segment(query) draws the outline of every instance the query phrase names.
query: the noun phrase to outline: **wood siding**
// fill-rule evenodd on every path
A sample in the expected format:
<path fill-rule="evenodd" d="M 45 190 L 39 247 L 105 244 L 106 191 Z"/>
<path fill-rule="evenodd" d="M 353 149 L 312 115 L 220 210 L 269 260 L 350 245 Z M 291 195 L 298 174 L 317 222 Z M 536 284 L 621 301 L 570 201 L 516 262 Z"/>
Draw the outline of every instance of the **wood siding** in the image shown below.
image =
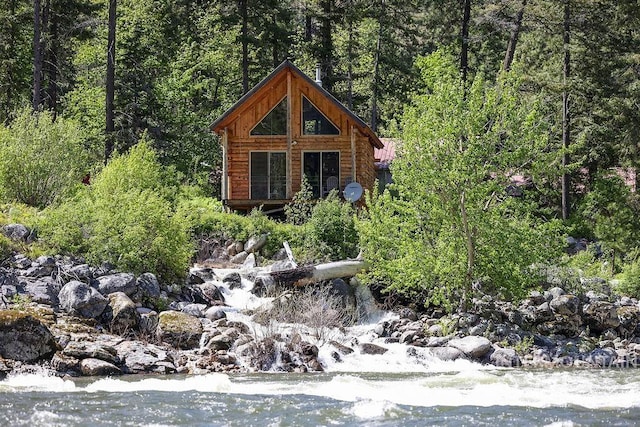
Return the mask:
<path fill-rule="evenodd" d="M 287 94 L 287 73 L 291 74 L 291 172 L 291 189 L 294 194 L 299 191 L 301 185 L 303 152 L 322 151 L 336 151 L 340 153 L 340 192 L 351 181 L 352 163 L 352 142 L 351 131 L 355 132 L 356 162 L 356 180 L 366 189 L 372 189 L 375 181 L 374 158 L 374 147 L 369 137 L 359 131 L 354 120 L 329 98 L 314 84 L 285 68 L 283 72 L 276 75 L 229 115 L 218 128 L 227 130 L 228 139 L 227 162 L 228 177 L 227 186 L 229 200 L 250 200 L 250 153 L 254 151 L 287 151 L 287 135 L 277 136 L 251 136 L 250 132 Z M 304 94 L 339 130 L 339 135 L 302 135 L 302 98 Z"/>

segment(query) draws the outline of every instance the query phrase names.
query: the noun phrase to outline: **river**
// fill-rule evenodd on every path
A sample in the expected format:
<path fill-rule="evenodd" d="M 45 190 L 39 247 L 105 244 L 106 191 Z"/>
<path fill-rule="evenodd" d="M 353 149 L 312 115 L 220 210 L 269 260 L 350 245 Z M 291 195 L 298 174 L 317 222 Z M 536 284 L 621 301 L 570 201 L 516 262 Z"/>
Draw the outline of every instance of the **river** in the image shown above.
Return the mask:
<path fill-rule="evenodd" d="M 267 373 L 152 376 L 131 376 L 107 378 L 60 378 L 44 372 L 13 375 L 0 382 L 0 426 L 249 426 L 419 426 L 436 425 L 459 426 L 505 425 L 514 426 L 635 425 L 640 422 L 640 371 L 635 369 L 606 369 L 602 370 L 498 368 L 463 360 L 441 361 L 415 347 L 411 352 L 405 344 L 384 344 L 388 351 L 384 355 L 348 354 L 336 362 L 328 345 L 317 343 L 320 350 L 318 358 L 326 372 L 301 374 L 273 372 Z M 245 290 L 227 290 L 226 301 L 239 309 L 262 303 Z M 374 322 L 346 329 L 340 341 L 357 340 L 363 342 L 373 339 Z M 230 310 L 228 315 L 235 320 L 250 322 L 239 310 Z M 376 313 L 384 317 L 390 313 Z"/>

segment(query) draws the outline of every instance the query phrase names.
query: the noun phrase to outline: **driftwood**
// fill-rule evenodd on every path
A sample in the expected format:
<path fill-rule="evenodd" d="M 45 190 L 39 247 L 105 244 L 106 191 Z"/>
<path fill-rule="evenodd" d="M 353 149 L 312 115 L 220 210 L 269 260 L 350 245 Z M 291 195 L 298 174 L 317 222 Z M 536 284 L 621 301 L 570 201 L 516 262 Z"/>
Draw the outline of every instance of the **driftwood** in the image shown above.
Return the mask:
<path fill-rule="evenodd" d="M 301 286 L 321 281 L 345 277 L 352 277 L 366 269 L 368 264 L 363 260 L 354 259 L 356 260 L 346 260 L 320 264 L 313 266 L 304 266 L 286 270 L 271 272 L 270 276 L 278 283 L 286 285 Z"/>

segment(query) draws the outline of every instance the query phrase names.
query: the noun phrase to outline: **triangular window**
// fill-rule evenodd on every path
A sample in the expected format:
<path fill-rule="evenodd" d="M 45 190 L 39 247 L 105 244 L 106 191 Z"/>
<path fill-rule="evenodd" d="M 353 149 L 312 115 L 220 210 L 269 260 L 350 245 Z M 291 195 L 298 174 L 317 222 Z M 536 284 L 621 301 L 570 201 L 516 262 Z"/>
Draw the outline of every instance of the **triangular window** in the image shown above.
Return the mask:
<path fill-rule="evenodd" d="M 302 128 L 304 135 L 338 135 L 340 130 L 304 96 L 302 104 L 303 110 L 303 117 Z"/>
<path fill-rule="evenodd" d="M 287 111 L 287 107 L 286 96 L 250 131 L 250 135 L 286 135 Z"/>

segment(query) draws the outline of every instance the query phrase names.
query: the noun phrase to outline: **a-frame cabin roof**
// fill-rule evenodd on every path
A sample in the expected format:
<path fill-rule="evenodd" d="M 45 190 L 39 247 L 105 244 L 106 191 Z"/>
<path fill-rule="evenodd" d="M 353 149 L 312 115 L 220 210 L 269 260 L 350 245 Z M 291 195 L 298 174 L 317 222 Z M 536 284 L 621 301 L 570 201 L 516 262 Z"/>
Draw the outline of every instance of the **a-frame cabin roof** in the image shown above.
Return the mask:
<path fill-rule="evenodd" d="M 353 120 L 353 122 L 360 132 L 368 137 L 370 144 L 377 148 L 384 148 L 383 144 L 373 130 L 361 119 L 347 108 L 332 95 L 303 72 L 288 60 L 285 60 L 273 71 L 259 83 L 243 96 L 230 108 L 211 124 L 210 129 L 214 132 L 219 133 L 231 122 L 236 118 L 233 113 L 238 110 L 246 103 L 251 101 L 252 99 L 263 87 L 283 73 L 290 72 L 309 83 L 323 96 L 331 102 L 343 113 Z"/>

